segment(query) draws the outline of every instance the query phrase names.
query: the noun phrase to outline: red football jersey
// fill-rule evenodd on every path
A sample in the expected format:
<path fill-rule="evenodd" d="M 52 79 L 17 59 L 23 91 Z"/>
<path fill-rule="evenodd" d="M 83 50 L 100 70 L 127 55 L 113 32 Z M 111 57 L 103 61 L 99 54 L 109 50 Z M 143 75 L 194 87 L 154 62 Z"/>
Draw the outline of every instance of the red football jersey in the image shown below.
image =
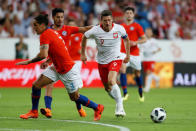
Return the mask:
<path fill-rule="evenodd" d="M 81 48 L 81 43 L 83 34 L 82 33 L 79 33 L 71 35 L 71 41 L 68 48 L 69 52 L 70 55 L 73 60 L 80 60 L 80 56 L 81 56 L 80 52 Z"/>
<path fill-rule="evenodd" d="M 74 64 L 74 63 L 69 54 L 64 41 L 60 35 L 57 31 L 50 29 L 46 29 L 40 36 L 40 45 L 47 44 L 49 45 L 49 49 L 48 53 L 49 57 L 53 63 L 58 73 L 63 74 L 68 73 L 66 72 L 70 71 Z"/>
<path fill-rule="evenodd" d="M 144 33 L 143 29 L 138 23 L 134 22 L 133 23 L 129 25 L 125 24 L 126 23 L 121 24 L 125 29 L 128 35 L 129 39 L 129 40 L 133 41 L 137 41 L 140 37 L 144 35 Z M 137 45 L 136 46 L 132 46 L 130 49 L 130 54 L 135 56 L 139 56 L 139 49 Z M 123 40 L 122 39 L 121 46 L 121 52 L 126 53 L 126 50 L 125 49 Z"/>
<path fill-rule="evenodd" d="M 70 41 L 70 39 L 72 38 L 70 38 L 72 34 L 78 33 L 79 29 L 79 27 L 69 26 L 65 25 L 64 24 L 60 30 L 57 30 L 57 31 L 62 37 L 65 42 L 65 44 L 68 48 Z"/>

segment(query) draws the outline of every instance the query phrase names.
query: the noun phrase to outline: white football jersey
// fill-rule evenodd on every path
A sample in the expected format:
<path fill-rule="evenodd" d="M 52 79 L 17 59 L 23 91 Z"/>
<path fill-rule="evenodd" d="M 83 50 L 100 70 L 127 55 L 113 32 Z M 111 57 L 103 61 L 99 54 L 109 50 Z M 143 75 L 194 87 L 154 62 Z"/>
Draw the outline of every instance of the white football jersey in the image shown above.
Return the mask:
<path fill-rule="evenodd" d="M 143 54 L 142 57 L 143 61 L 150 61 L 154 60 L 154 58 L 155 54 L 153 52 L 158 50 L 159 48 L 159 46 L 157 44 L 157 40 L 153 38 L 149 39 L 143 44 L 140 44 L 141 53 Z"/>
<path fill-rule="evenodd" d="M 117 60 L 121 60 L 123 59 L 122 55 L 120 51 L 121 45 L 121 38 L 126 38 L 127 36 L 126 32 L 123 26 L 117 24 L 113 24 L 113 27 L 111 31 L 107 32 L 104 31 L 100 25 L 95 26 L 86 32 L 85 33 L 84 35 L 88 38 L 92 38 L 96 40 L 95 41 L 97 45 L 98 52 L 97 57 L 96 59 L 99 64 L 107 64 L 111 62 L 112 61 Z"/>

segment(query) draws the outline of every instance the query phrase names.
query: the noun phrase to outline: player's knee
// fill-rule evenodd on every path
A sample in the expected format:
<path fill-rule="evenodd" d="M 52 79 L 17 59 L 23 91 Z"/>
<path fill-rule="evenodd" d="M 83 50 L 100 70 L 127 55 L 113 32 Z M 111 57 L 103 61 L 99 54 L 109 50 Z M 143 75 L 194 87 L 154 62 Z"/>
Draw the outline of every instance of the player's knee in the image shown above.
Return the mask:
<path fill-rule="evenodd" d="M 110 92 L 112 90 L 109 88 L 110 87 L 106 88 L 105 89 L 106 92 Z"/>
<path fill-rule="evenodd" d="M 141 75 L 140 71 L 135 71 L 135 75 L 136 77 L 140 77 L 140 73 Z"/>
<path fill-rule="evenodd" d="M 37 88 L 38 89 L 39 88 L 40 90 L 41 87 L 38 83 L 34 82 L 33 82 L 32 86 L 33 84 L 33 88 Z"/>
<path fill-rule="evenodd" d="M 108 80 L 108 85 L 111 86 L 115 85 L 116 83 L 116 81 L 112 79 L 110 80 Z"/>
<path fill-rule="evenodd" d="M 120 72 L 122 73 L 126 73 L 126 68 L 120 68 Z"/>
<path fill-rule="evenodd" d="M 73 101 L 77 101 L 79 98 L 79 94 L 74 93 L 69 95 L 71 100 Z"/>

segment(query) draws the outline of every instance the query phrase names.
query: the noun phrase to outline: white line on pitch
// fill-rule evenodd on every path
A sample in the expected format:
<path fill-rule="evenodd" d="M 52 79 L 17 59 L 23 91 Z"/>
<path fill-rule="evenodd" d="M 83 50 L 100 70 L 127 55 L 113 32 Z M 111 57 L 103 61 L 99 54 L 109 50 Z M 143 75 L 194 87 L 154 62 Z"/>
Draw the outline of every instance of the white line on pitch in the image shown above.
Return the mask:
<path fill-rule="evenodd" d="M 18 131 L 16 130 L 23 131 L 39 131 L 41 130 L 36 130 L 28 129 L 14 128 L 0 128 L 0 130 L 7 131 Z"/>
<path fill-rule="evenodd" d="M 38 120 L 51 121 L 56 121 L 63 122 L 78 123 L 91 124 L 95 125 L 99 125 L 109 127 L 116 128 L 120 130 L 121 131 L 129 131 L 131 130 L 125 127 L 116 125 L 108 124 L 107 124 L 96 122 L 81 121 L 70 120 L 66 120 L 52 119 L 40 119 Z M 20 118 L 6 117 L 0 117 L 0 119 L 20 119 Z"/>

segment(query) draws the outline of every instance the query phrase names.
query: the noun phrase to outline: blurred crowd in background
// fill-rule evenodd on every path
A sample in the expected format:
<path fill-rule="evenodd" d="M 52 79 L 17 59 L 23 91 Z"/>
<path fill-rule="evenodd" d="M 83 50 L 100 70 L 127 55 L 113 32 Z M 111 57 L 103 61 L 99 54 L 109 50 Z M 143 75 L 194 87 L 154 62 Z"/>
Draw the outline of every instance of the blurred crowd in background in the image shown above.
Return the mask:
<path fill-rule="evenodd" d="M 52 19 L 51 12 L 53 8 L 62 8 L 65 12 L 65 25 L 69 19 L 75 20 L 79 26 L 94 25 L 99 24 L 99 14 L 104 10 L 108 9 L 112 11 L 115 22 L 121 24 L 124 20 L 123 15 L 123 11 L 124 7 L 128 6 L 135 7 L 136 11 L 135 21 L 139 23 L 145 29 L 149 27 L 152 28 L 156 38 L 159 39 L 196 39 L 196 0 L 0 0 L 0 38 L 16 37 L 20 36 L 29 37 L 33 37 L 34 35 L 32 27 L 32 19 L 40 13 L 45 13 L 49 14 L 50 24 L 53 23 Z"/>

